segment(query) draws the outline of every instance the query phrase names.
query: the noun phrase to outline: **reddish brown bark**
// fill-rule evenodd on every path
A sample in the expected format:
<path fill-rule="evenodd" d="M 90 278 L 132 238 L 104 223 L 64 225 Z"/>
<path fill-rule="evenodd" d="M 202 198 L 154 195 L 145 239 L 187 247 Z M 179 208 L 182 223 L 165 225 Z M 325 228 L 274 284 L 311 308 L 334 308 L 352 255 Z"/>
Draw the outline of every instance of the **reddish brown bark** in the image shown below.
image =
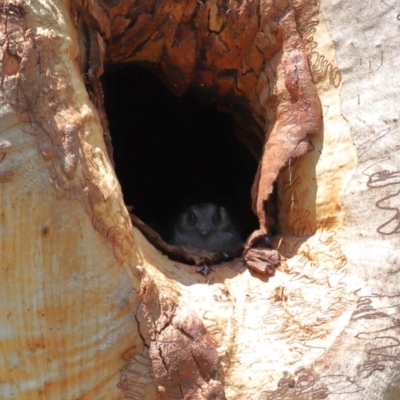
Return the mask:
<path fill-rule="evenodd" d="M 135 2 L 124 0 L 114 7 L 108 2 L 102 6 L 74 1 L 75 20 L 80 18 L 89 33 L 90 55 L 86 67 L 89 72 L 89 83 L 100 74 L 102 61 L 101 45 L 93 32 L 101 34 L 106 45 L 104 56 L 105 62 L 139 62 L 151 66 L 176 95 L 182 95 L 189 86 L 195 86 L 223 105 L 236 104 L 247 107 L 264 132 L 265 144 L 258 171 L 252 188 L 253 208 L 259 219 L 260 227 L 249 238 L 245 247 L 245 253 L 253 247 L 253 254 L 260 264 L 256 271 L 271 271 L 270 259 L 264 259 L 263 250 L 257 251 L 264 238 L 270 235 L 269 227 L 272 221 L 269 217 L 268 200 L 279 172 L 290 160 L 307 152 L 309 135 L 318 134 L 321 128 L 321 110 L 316 90 L 313 83 L 305 42 L 299 32 L 304 31 L 315 13 L 316 6 L 307 2 L 277 1 L 234 1 L 227 3 L 220 1 L 149 1 Z M 244 133 L 252 123 L 249 117 L 245 118 L 232 112 Z M 94 97 L 98 99 L 102 95 L 100 89 L 94 91 Z M 279 266 L 279 254 L 273 257 Z"/>
<path fill-rule="evenodd" d="M 252 189 L 253 209 L 259 220 L 259 228 L 247 240 L 244 259 L 249 267 L 261 274 L 273 275 L 275 267 L 280 264 L 279 253 L 269 245 L 271 217 L 268 202 L 279 173 L 289 160 L 308 152 L 308 135 L 318 134 L 321 128 L 321 108 L 312 79 L 305 41 L 299 33 L 313 14 L 314 8 L 290 1 L 204 1 L 189 0 L 140 1 L 124 0 L 114 6 L 109 2 L 98 3 L 75 0 L 72 7 L 72 13 L 80 38 L 82 60 L 81 68 L 87 82 L 92 100 L 99 109 L 107 139 L 108 135 L 107 124 L 103 108 L 103 93 L 98 82 L 105 62 L 121 63 L 138 62 L 151 67 L 177 96 L 181 95 L 192 85 L 230 110 L 238 106 L 246 108 L 262 129 L 264 136 L 264 147 Z M 150 358 L 158 392 L 168 398 L 179 394 L 183 397 L 203 399 L 225 397 L 220 384 L 214 380 L 217 360 L 209 340 L 194 316 L 187 318 L 172 310 L 163 313 L 149 304 L 159 300 L 157 293 L 148 291 L 151 287 L 150 282 L 144 290 L 142 302 L 137 311 L 138 325 Z M 166 253 L 174 253 L 198 264 L 220 261 L 224 256 L 202 254 L 171 248 L 134 216 L 132 221 Z M 190 355 L 180 350 L 186 347 L 185 338 L 180 332 L 188 332 L 187 324 L 199 327 L 192 337 Z M 232 112 L 244 134 L 254 122 L 251 118 Z M 191 368 L 188 358 L 198 365 L 204 363 L 207 367 Z M 74 174 L 67 162 L 63 172 Z M 162 323 L 162 327 L 155 328 L 152 324 Z M 95 193 L 94 187 L 88 193 Z M 170 343 L 165 349 L 163 343 Z"/>

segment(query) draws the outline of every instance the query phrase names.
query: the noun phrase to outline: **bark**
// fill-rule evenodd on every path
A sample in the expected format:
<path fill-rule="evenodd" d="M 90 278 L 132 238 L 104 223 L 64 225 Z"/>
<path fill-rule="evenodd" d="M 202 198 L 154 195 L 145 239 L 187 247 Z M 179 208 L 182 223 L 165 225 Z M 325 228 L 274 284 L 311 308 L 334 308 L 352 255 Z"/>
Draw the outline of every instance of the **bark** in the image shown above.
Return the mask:
<path fill-rule="evenodd" d="M 388 29 L 399 20 L 394 7 L 382 2 L 367 9 L 357 4 L 307 1 L 194 1 L 101 1 L 3 0 L 0 4 L 0 347 L 0 397 L 13 399 L 293 399 L 393 399 L 400 398 L 398 284 L 399 197 L 398 114 L 395 106 L 400 84 L 396 73 L 396 45 Z M 244 141 L 252 148 L 251 130 L 265 143 L 252 190 L 254 210 L 261 224 L 246 243 L 243 257 L 220 263 L 206 277 L 195 273 L 195 267 L 167 258 L 161 251 L 201 264 L 208 256 L 168 248 L 133 215 L 133 228 L 111 161 L 112 152 L 100 81 L 104 62 L 140 62 L 152 68 L 178 96 L 193 85 L 232 111 Z M 276 185 L 279 211 L 272 210 L 271 192 Z M 271 237 L 271 225 L 279 224 L 279 235 Z"/>

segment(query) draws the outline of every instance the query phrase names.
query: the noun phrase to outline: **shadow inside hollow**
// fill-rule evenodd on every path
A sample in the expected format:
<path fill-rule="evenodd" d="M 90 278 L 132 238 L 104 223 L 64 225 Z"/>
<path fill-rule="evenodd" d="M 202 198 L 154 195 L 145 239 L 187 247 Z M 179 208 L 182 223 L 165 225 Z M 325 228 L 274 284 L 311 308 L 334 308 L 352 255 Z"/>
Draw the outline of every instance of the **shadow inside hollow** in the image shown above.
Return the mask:
<path fill-rule="evenodd" d="M 105 106 L 110 126 L 117 175 L 122 187 L 125 203 L 133 206 L 133 213 L 157 232 L 166 242 L 170 241 L 174 222 L 183 209 L 193 204 L 202 203 L 212 203 L 223 205 L 228 211 L 244 240 L 257 225 L 257 220 L 251 209 L 250 190 L 257 167 L 257 162 L 248 148 L 235 137 L 235 125 L 231 114 L 218 111 L 217 105 L 206 103 L 209 99 L 191 89 L 180 98 L 175 97 L 148 69 L 135 65 L 122 66 L 108 66 L 102 79 L 105 95 Z"/>

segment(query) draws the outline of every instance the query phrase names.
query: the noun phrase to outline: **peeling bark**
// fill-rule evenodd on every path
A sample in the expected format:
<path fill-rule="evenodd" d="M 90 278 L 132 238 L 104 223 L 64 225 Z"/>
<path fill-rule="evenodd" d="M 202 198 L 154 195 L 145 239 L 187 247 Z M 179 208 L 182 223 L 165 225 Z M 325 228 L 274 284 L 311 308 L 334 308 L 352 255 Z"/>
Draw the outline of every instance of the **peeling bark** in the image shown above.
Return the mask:
<path fill-rule="evenodd" d="M 143 276 L 142 287 L 139 304 L 135 314 L 135 318 L 139 327 L 139 332 L 143 342 L 144 348 L 150 359 L 156 386 L 161 398 L 220 399 L 225 399 L 223 388 L 220 382 L 216 380 L 218 356 L 215 346 L 210 336 L 207 332 L 201 320 L 194 311 L 187 308 L 183 309 L 178 308 L 171 297 L 160 297 L 156 287 L 149 277 Z M 135 369 L 135 360 L 126 369 L 121 379 L 129 389 L 129 371 Z M 145 397 L 146 393 L 137 388 L 134 392 L 137 397 Z"/>
<path fill-rule="evenodd" d="M 321 108 L 311 74 L 305 41 L 297 31 L 309 24 L 317 11 L 316 5 L 309 3 L 294 4 L 288 1 L 282 3 L 245 1 L 241 4 L 234 2 L 226 4 L 211 1 L 206 3 L 190 1 L 174 3 L 162 2 L 131 6 L 126 1 L 108 9 L 111 35 L 105 56 L 107 62 L 119 62 L 138 61 L 144 63 L 151 63 L 168 86 L 178 95 L 183 94 L 190 85 L 220 97 L 220 103 L 228 102 L 248 105 L 251 112 L 264 130 L 265 144 L 258 174 L 255 178 L 252 194 L 254 211 L 260 220 L 260 228 L 251 235 L 245 246 L 245 253 L 270 235 L 269 228 L 271 221 L 268 200 L 279 173 L 291 159 L 305 154 L 309 148 L 307 137 L 321 132 Z M 260 267 L 256 268 L 258 272 L 270 270 L 263 263 L 263 252 L 253 248 L 252 253 L 259 252 Z M 277 260 L 275 266 L 280 265 L 278 252 L 273 258 Z M 121 26 L 123 14 L 125 23 Z"/>

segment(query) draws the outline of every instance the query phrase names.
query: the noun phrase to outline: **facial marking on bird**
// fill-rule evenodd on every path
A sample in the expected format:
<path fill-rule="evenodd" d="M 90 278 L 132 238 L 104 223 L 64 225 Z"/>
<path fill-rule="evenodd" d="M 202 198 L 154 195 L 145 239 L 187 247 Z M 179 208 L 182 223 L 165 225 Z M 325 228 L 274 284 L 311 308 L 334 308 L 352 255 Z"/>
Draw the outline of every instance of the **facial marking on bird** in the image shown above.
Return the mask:
<path fill-rule="evenodd" d="M 240 236 L 229 215 L 224 207 L 209 203 L 199 203 L 189 207 L 180 214 L 175 224 L 171 244 L 214 251 L 218 250 L 227 251 L 233 250 L 237 248 L 242 244 Z"/>

